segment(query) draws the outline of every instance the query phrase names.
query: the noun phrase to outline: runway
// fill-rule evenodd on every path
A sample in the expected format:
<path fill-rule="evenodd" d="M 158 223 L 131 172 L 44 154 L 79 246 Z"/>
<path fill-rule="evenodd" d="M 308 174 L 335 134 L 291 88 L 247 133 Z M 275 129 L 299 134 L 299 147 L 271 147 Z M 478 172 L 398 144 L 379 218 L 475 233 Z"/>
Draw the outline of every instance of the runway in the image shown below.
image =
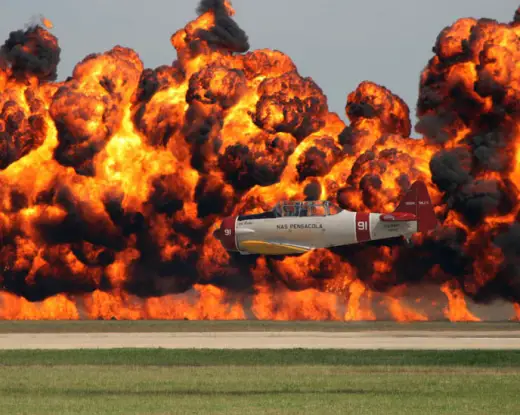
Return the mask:
<path fill-rule="evenodd" d="M 297 332 L 217 332 L 137 333 L 12 333 L 0 334 L 0 349 L 101 349 L 124 348 L 209 349 L 280 349 L 295 348 L 318 349 L 328 348 L 333 349 L 385 349 L 389 350 L 422 349 L 454 350 L 461 349 L 520 349 L 520 330 L 496 331 L 414 331 L 403 331 Z"/>

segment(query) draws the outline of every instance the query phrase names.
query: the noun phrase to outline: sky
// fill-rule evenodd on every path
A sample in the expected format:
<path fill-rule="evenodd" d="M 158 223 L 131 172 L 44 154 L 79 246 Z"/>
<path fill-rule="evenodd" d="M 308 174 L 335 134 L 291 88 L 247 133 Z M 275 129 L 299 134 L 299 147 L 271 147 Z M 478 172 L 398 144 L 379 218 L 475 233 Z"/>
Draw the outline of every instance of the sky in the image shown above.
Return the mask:
<path fill-rule="evenodd" d="M 327 96 L 330 110 L 336 112 L 346 121 L 345 108 L 347 96 L 365 79 L 385 86 L 405 100 L 410 107 L 413 123 L 420 73 L 433 54 L 432 48 L 440 31 L 462 17 L 491 18 L 503 22 L 510 22 L 519 3 L 514 0 L 363 0 L 231 0 L 236 13 L 234 19 L 248 35 L 251 50 L 264 48 L 277 49 L 289 55 L 296 64 L 301 75 L 313 78 Z M 29 23 L 38 21 L 41 14 L 54 23 L 52 32 L 59 40 L 61 55 L 58 76 L 60 81 L 70 75 L 75 65 L 90 53 L 104 52 L 117 44 L 131 48 L 138 52 L 146 67 L 152 68 L 173 62 L 177 54 L 170 43 L 170 35 L 196 17 L 197 0 L 92 0 L 84 1 L 68 0 L 3 0 L 0 22 L 3 38 L 7 39 L 9 32 L 22 28 Z"/>

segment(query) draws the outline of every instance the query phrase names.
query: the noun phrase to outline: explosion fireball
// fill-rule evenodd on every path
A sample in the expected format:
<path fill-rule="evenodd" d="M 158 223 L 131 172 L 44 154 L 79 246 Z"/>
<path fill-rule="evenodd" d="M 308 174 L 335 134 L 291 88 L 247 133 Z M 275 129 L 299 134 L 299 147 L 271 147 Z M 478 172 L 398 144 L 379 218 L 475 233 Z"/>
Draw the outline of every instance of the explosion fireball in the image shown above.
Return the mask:
<path fill-rule="evenodd" d="M 504 24 L 488 19 L 461 19 L 440 32 L 433 49 L 434 55 L 421 74 L 416 129 L 423 138 L 412 139 L 409 106 L 385 87 L 366 81 L 347 97 L 348 125 L 328 109 L 327 98 L 312 78 L 301 76 L 290 58 L 279 50 L 249 50 L 248 37 L 232 18 L 234 12 L 229 0 L 202 0 L 197 10 L 198 17 L 170 37 L 178 57 L 172 64 L 146 70 L 136 51 L 119 46 L 84 58 L 66 81 L 56 82 L 60 51 L 50 20 L 10 34 L 0 52 L 0 319 L 279 319 L 369 320 L 387 318 L 402 321 L 431 319 L 428 309 L 438 307 L 449 320 L 479 320 L 466 307 L 465 296 L 477 303 L 505 300 L 520 314 L 520 195 L 516 183 L 520 183 L 520 18 Z M 298 257 L 233 256 L 224 250 L 212 233 L 224 216 L 270 209 L 278 200 L 328 199 L 349 210 L 391 211 L 415 179 L 427 181 L 442 227 L 432 235 L 419 236 L 414 247 L 405 247 L 402 240 L 376 242 L 330 250 L 317 250 Z M 428 300 L 431 291 L 445 297 L 446 307 Z M 416 297 L 414 304 L 406 304 L 403 296 Z"/>

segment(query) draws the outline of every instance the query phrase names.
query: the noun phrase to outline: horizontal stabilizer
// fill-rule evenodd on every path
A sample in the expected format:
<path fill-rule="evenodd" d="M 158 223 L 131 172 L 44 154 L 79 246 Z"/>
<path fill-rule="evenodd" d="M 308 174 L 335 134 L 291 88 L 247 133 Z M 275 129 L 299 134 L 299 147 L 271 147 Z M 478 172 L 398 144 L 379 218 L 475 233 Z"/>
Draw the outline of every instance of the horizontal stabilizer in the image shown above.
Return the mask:
<path fill-rule="evenodd" d="M 380 216 L 380 220 L 384 222 L 396 221 L 400 222 L 405 221 L 415 221 L 417 220 L 417 216 L 415 214 L 407 212 L 392 212 L 394 213 L 382 214 Z"/>

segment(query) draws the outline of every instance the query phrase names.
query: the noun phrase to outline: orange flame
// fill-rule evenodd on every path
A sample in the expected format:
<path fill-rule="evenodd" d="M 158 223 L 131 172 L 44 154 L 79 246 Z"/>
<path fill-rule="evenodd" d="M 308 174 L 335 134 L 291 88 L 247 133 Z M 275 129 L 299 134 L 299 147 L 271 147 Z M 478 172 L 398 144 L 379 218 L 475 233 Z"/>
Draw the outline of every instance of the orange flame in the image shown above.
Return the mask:
<path fill-rule="evenodd" d="M 42 25 L 13 33 L 3 48 L 0 75 L 0 319 L 177 319 L 370 320 L 423 321 L 432 318 L 428 310 L 419 309 L 424 297 L 409 294 L 410 287 L 436 286 L 436 294 L 444 293 L 449 305 L 442 311 L 449 321 L 480 321 L 468 308 L 466 299 L 488 302 L 499 297 L 510 299 L 519 315 L 517 238 L 520 234 L 520 194 L 516 185 L 520 176 L 520 69 L 516 63 L 520 57 L 520 17 L 507 25 L 489 20 L 461 19 L 441 32 L 434 48 L 435 53 L 421 74 L 417 129 L 424 138 L 411 139 L 410 110 L 403 100 L 384 87 L 365 80 L 348 95 L 345 110 L 349 125 L 329 110 L 326 96 L 312 78 L 301 76 L 291 58 L 279 51 L 265 49 L 250 51 L 247 36 L 230 17 L 236 13 L 228 0 L 204 2 L 200 15 L 169 38 L 178 58 L 171 64 L 147 70 L 135 50 L 119 46 L 80 61 L 67 81 L 55 82 L 60 50 L 49 19 L 41 18 Z M 351 211 L 392 211 L 413 181 L 421 179 L 426 182 L 443 228 L 433 234 L 414 236 L 415 247 L 405 248 L 401 240 L 314 251 L 298 257 L 241 257 L 225 251 L 211 233 L 225 215 L 269 210 L 278 200 L 328 199 Z"/>
<path fill-rule="evenodd" d="M 514 315 L 513 320 L 520 321 L 520 305 L 519 303 L 515 303 L 514 305 L 515 317 Z"/>
<path fill-rule="evenodd" d="M 449 282 L 441 286 L 441 291 L 447 296 L 448 300 L 448 307 L 444 309 L 445 314 L 447 318 L 451 321 L 480 321 L 480 319 L 472 314 L 467 308 L 466 302 L 463 294 L 460 288 L 456 287 L 451 283 Z"/>
<path fill-rule="evenodd" d="M 54 26 L 51 20 L 42 16 L 41 21 L 42 24 L 48 29 L 52 29 Z"/>

